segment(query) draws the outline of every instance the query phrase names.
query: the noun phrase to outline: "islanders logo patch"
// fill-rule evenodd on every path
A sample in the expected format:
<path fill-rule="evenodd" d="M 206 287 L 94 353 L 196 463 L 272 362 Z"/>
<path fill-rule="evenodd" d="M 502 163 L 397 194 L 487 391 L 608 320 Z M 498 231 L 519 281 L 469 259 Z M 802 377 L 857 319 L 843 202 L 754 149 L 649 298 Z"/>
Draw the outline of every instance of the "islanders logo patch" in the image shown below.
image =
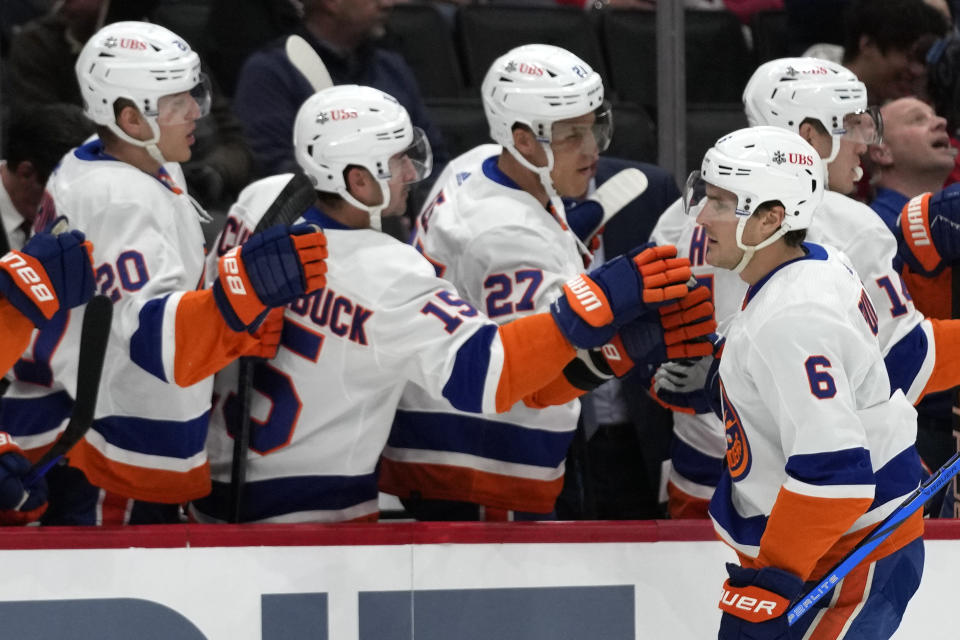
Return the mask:
<path fill-rule="evenodd" d="M 732 480 L 737 481 L 743 478 L 750 470 L 752 459 L 750 448 L 741 419 L 730 401 L 721 382 L 721 394 L 725 426 L 727 467 Z"/>

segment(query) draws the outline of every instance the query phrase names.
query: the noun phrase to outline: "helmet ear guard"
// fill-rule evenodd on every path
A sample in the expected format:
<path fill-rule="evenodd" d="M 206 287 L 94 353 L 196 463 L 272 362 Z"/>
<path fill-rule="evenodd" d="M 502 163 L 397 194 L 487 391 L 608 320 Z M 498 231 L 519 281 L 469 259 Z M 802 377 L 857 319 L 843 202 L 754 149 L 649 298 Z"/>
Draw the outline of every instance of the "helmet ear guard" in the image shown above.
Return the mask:
<path fill-rule="evenodd" d="M 354 85 L 338 85 L 316 92 L 300 108 L 295 119 L 293 141 L 296 160 L 318 191 L 335 193 L 355 207 L 368 211 L 372 228 L 380 231 L 380 213 L 390 205 L 390 180 L 401 180 L 407 184 L 424 179 L 432 171 L 432 151 L 424 131 L 412 125 L 407 111 L 392 96 L 373 88 Z M 367 170 L 380 187 L 382 199 L 378 205 L 367 205 L 359 201 L 349 190 L 344 174 L 349 166 L 358 166 Z"/>

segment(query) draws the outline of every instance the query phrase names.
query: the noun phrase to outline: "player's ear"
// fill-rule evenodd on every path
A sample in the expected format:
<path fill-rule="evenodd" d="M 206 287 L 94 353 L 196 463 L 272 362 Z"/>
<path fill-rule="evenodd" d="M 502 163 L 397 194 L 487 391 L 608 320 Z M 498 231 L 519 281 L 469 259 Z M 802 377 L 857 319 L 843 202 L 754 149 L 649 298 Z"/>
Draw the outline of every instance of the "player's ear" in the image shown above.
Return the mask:
<path fill-rule="evenodd" d="M 116 115 L 116 121 L 121 130 L 135 138 L 139 138 L 142 125 L 146 123 L 141 113 L 133 104 L 128 104 L 121 107 Z"/>
<path fill-rule="evenodd" d="M 782 225 L 785 215 L 785 208 L 780 204 L 773 204 L 758 212 L 763 218 L 763 223 L 765 227 L 769 228 L 771 234 Z"/>
<path fill-rule="evenodd" d="M 798 130 L 798 134 L 816 150 L 821 158 L 829 157 L 832 146 L 832 139 L 829 134 L 821 130 L 812 122 L 807 121 L 802 123 Z"/>
<path fill-rule="evenodd" d="M 367 187 L 370 177 L 369 173 L 361 167 L 357 166 L 352 166 L 347 169 L 345 173 L 345 179 L 347 188 L 350 193 L 356 195 Z"/>
<path fill-rule="evenodd" d="M 532 131 L 523 126 L 516 126 L 512 132 L 513 142 L 516 149 L 525 157 L 535 152 L 539 147 L 539 143 L 536 139 Z"/>

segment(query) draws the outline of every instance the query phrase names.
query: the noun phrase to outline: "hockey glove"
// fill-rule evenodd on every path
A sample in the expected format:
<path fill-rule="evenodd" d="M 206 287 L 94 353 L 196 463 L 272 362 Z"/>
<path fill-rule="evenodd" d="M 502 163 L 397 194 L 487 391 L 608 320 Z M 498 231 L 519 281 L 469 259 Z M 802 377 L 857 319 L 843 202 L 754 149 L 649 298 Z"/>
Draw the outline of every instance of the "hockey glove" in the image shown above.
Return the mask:
<path fill-rule="evenodd" d="M 30 474 L 31 464 L 22 454 L 20 449 L 6 433 L 0 432 L 0 525 L 23 525 L 38 520 L 47 509 L 47 486 L 42 478 L 27 491 L 22 482 Z"/>
<path fill-rule="evenodd" d="M 578 202 L 565 200 L 567 223 L 585 245 L 589 245 L 594 236 L 601 231 L 605 224 L 628 204 L 645 192 L 648 184 L 645 174 L 637 168 L 630 168 L 619 172 L 604 182 L 585 200 Z"/>
<path fill-rule="evenodd" d="M 91 259 L 92 246 L 80 231 L 69 231 L 58 235 L 39 233 L 30 239 L 21 251 L 12 250 L 0 258 L 0 293 L 37 327 L 42 327 L 57 311 L 85 304 L 94 293 L 94 279 Z"/>
<path fill-rule="evenodd" d="M 564 284 L 564 294 L 551 304 L 551 312 L 560 330 L 571 344 L 583 350 L 609 343 L 618 328 L 647 311 L 661 307 L 681 298 L 690 291 L 687 283 L 692 277 L 689 260 L 676 257 L 676 248 L 669 245 L 661 246 L 645 245 L 625 256 L 620 256 L 604 264 L 589 274 L 582 274 Z"/>
<path fill-rule="evenodd" d="M 719 608 L 723 611 L 717 640 L 785 640 L 790 637 L 787 612 L 791 602 L 801 594 L 804 584 L 800 578 L 788 572 L 772 567 L 760 569 L 747 569 L 727 562 L 728 579 L 723 587 Z"/>
<path fill-rule="evenodd" d="M 663 363 L 655 373 L 651 385 L 651 394 L 658 403 L 671 410 L 691 414 L 713 413 L 722 418 L 722 408 L 720 394 L 719 364 L 723 341 L 714 333 L 705 344 L 710 346 L 710 352 L 695 359 L 683 359 Z"/>
<path fill-rule="evenodd" d="M 282 337 L 284 322 L 284 308 L 273 308 L 265 315 L 263 321 L 258 325 L 247 330 L 260 341 L 246 353 L 247 356 L 270 359 L 276 356 Z"/>
<path fill-rule="evenodd" d="M 658 313 L 646 314 L 624 325 L 610 343 L 604 346 L 602 351 L 611 370 L 618 377 L 623 377 L 637 365 L 649 366 L 650 370 L 666 360 L 703 356 L 713 352 L 713 345 L 705 338 L 716 330 L 717 324 L 713 316 L 714 311 L 709 290 L 701 286 L 693 290 L 679 302 L 660 308 Z"/>
<path fill-rule="evenodd" d="M 910 266 L 911 270 L 925 276 L 937 275 L 945 265 L 960 260 L 960 184 L 955 184 L 934 194 L 927 193 L 914 197 L 904 207 L 898 220 L 899 231 L 898 240 L 900 257 Z"/>
<path fill-rule="evenodd" d="M 233 248 L 220 258 L 218 266 L 219 273 L 213 287 L 216 303 L 227 324 L 235 331 L 241 331 L 256 325 L 269 308 L 282 306 L 326 286 L 326 236 L 313 225 L 302 224 L 294 226 L 279 225 L 252 236 L 241 246 Z"/>

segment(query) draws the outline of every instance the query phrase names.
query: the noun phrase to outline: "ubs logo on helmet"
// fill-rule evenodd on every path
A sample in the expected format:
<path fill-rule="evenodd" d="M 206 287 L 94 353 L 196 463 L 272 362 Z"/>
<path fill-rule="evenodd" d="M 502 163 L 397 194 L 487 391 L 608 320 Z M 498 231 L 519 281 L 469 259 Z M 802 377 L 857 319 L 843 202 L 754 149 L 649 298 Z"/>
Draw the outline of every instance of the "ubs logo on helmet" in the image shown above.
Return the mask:
<path fill-rule="evenodd" d="M 517 71 L 522 74 L 539 77 L 544 75 L 544 69 L 532 63 L 521 62 L 518 64 L 511 62 L 506 69 L 509 71 Z"/>
<path fill-rule="evenodd" d="M 801 166 L 813 166 L 813 156 L 808 154 L 788 153 L 788 163 Z"/>
<path fill-rule="evenodd" d="M 316 122 L 322 125 L 332 120 L 337 121 L 352 119 L 358 118 L 358 111 L 351 109 L 331 109 L 333 110 L 321 112 L 317 115 Z"/>
<path fill-rule="evenodd" d="M 133 38 L 118 38 L 111 36 L 104 41 L 104 46 L 107 48 L 113 48 L 118 47 L 122 49 L 133 50 L 147 50 L 147 44 L 140 40 Z"/>
<path fill-rule="evenodd" d="M 353 119 L 358 118 L 358 112 L 353 109 L 334 109 L 330 111 L 330 118 L 335 121 L 342 120 Z"/>
<path fill-rule="evenodd" d="M 731 478 L 735 481 L 742 479 L 750 470 L 752 463 L 751 451 L 741 419 L 727 396 L 721 380 L 721 395 L 725 427 L 727 465 Z"/>

